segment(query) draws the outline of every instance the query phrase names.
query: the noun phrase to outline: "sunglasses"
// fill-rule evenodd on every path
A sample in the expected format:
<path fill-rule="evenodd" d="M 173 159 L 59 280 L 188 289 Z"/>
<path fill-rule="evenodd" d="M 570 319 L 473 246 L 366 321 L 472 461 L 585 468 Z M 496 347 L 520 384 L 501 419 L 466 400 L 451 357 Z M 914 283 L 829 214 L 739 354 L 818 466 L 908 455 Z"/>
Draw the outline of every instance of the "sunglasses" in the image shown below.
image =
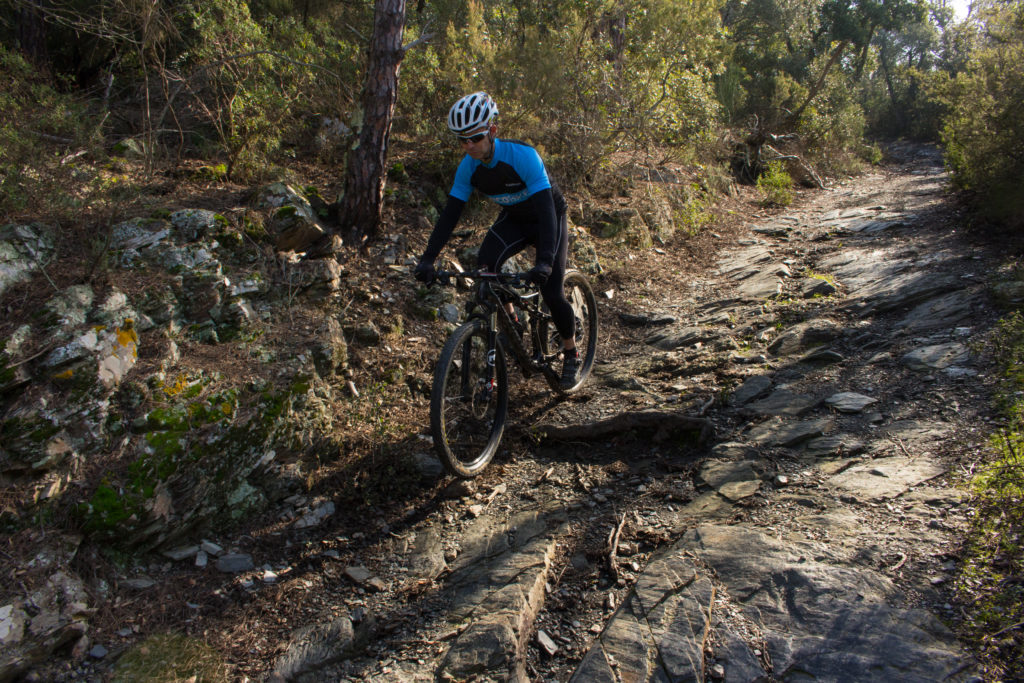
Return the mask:
<path fill-rule="evenodd" d="M 456 136 L 458 141 L 462 143 L 466 142 L 477 143 L 479 142 L 487 136 L 487 132 L 483 132 L 468 136 Z"/>

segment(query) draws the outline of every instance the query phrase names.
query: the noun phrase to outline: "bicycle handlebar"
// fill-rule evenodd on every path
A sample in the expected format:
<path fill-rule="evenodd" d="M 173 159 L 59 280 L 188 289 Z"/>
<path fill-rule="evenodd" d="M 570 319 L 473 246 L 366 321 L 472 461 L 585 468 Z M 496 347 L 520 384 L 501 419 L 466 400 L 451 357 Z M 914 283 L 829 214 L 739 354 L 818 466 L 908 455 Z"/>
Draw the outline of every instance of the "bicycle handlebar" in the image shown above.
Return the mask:
<path fill-rule="evenodd" d="M 472 279 L 487 280 L 491 280 L 500 284 L 520 287 L 530 285 L 532 285 L 528 272 L 515 272 L 511 273 L 505 272 L 493 272 L 478 269 L 464 272 L 439 270 L 435 274 L 436 280 L 447 286 L 450 284 L 450 279 L 454 277 L 462 277 Z"/>

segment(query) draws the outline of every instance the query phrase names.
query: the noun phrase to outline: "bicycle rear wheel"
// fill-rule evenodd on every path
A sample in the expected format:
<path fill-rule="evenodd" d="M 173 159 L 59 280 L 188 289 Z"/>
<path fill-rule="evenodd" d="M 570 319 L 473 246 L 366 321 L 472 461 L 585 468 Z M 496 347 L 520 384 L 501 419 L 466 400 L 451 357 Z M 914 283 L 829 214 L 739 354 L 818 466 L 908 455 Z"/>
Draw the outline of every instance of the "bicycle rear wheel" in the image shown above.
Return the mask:
<path fill-rule="evenodd" d="M 577 390 L 584 384 L 592 370 L 596 355 L 598 332 L 598 318 L 596 298 L 588 279 L 580 271 L 570 270 L 565 275 L 563 289 L 567 300 L 573 308 L 575 323 L 574 333 L 576 345 L 580 355 L 581 363 L 578 382 L 572 387 L 567 389 L 562 388 L 549 378 L 552 388 L 563 393 L 570 393 Z M 543 324 L 546 329 L 541 329 L 541 340 L 545 344 L 544 353 L 554 353 L 562 347 L 561 338 L 550 319 Z"/>
<path fill-rule="evenodd" d="M 431 396 L 431 427 L 435 449 L 441 461 L 450 473 L 465 479 L 480 474 L 496 453 L 503 433 L 508 407 L 507 369 L 502 348 L 498 344 L 490 364 L 487 326 L 480 320 L 471 320 L 455 330 L 444 345 L 436 368 Z"/>

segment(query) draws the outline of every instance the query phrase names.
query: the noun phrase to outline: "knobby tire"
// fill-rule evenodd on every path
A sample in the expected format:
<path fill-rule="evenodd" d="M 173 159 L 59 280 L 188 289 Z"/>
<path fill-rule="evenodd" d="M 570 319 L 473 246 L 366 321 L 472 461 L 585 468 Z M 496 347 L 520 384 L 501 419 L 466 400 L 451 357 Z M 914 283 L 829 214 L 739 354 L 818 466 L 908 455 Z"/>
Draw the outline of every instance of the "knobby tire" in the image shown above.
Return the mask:
<path fill-rule="evenodd" d="M 490 387 L 487 360 L 489 350 L 487 324 L 482 320 L 476 319 L 465 323 L 455 330 L 444 345 L 436 367 L 431 396 L 431 427 L 435 449 L 441 462 L 451 474 L 464 478 L 474 477 L 486 467 L 496 453 L 502 437 L 508 409 L 508 375 L 505 355 L 499 342 L 494 359 L 494 385 Z"/>
<path fill-rule="evenodd" d="M 580 271 L 570 270 L 565 275 L 563 287 L 566 298 L 573 308 L 575 320 L 575 337 L 581 360 L 579 379 L 574 386 L 566 389 L 561 387 L 552 377 L 548 377 L 551 387 L 556 391 L 567 394 L 577 391 L 586 381 L 592 370 L 596 355 L 599 328 L 598 324 L 597 301 L 589 280 Z M 552 322 L 547 322 L 548 329 L 541 331 L 541 340 L 546 346 L 545 353 L 552 353 L 561 347 L 561 339 Z"/>

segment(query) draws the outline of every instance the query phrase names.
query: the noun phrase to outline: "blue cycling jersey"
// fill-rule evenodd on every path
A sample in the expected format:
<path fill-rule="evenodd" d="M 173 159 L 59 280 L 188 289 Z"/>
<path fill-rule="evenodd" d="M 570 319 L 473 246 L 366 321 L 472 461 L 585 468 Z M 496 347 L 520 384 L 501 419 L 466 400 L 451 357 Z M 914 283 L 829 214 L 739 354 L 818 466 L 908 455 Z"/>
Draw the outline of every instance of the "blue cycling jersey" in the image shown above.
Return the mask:
<path fill-rule="evenodd" d="M 526 202 L 533 194 L 551 188 L 557 210 L 564 211 L 565 203 L 557 187 L 552 185 L 540 156 L 534 148 L 520 141 L 495 139 L 493 155 L 489 163 L 484 163 L 469 156 L 464 157 L 457 170 L 450 195 L 464 202 L 470 198 L 472 191 L 476 189 L 507 210 L 514 217 L 525 220 L 536 220 L 532 205 Z"/>

